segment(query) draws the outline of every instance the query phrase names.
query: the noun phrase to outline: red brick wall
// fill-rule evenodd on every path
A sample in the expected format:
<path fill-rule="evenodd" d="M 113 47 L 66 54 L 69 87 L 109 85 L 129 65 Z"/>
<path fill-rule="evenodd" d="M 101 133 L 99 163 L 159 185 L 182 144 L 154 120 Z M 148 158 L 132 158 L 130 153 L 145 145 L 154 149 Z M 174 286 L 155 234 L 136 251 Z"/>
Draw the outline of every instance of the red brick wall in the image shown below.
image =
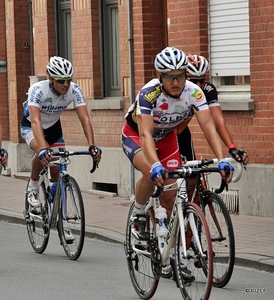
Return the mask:
<path fill-rule="evenodd" d="M 274 163 L 273 146 L 274 135 L 273 72 L 274 59 L 273 52 L 274 45 L 273 28 L 273 1 L 269 0 L 258 1 L 250 0 L 250 35 L 251 93 L 255 103 L 255 110 L 250 112 L 224 112 L 227 124 L 238 147 L 244 148 L 248 151 L 251 163 Z M 192 1 L 182 0 L 133 0 L 133 13 L 135 89 L 134 94 L 148 81 L 155 76 L 153 63 L 155 55 L 166 45 L 178 47 L 187 53 L 200 53 L 208 58 L 207 0 L 196 0 Z M 6 39 L 6 44 L 0 43 L 0 59 L 5 61 L 7 52 L 8 65 L 9 101 L 6 100 L 4 87 L 0 101 L 4 105 L 1 112 L 1 124 L 4 119 L 4 135 L 12 141 L 17 142 L 19 133 L 18 129 L 22 111 L 22 103 L 25 99 L 25 93 L 29 86 L 30 65 L 29 56 L 29 50 L 23 47 L 24 41 L 29 41 L 28 10 L 28 1 L 10 1 L 0 2 L 0 37 L 5 37 L 6 29 L 10 32 Z M 99 1 L 71 1 L 73 56 L 73 61 L 75 69 L 75 80 L 81 82 L 90 82 L 90 87 L 85 95 L 87 102 L 102 98 L 101 73 L 101 62 L 99 5 Z M 120 61 L 121 73 L 121 92 L 124 102 L 124 110 L 95 110 L 91 112 L 91 118 L 95 131 L 96 143 L 103 147 L 120 147 L 121 129 L 124 122 L 123 117 L 130 104 L 129 81 L 130 72 L 128 18 L 128 0 L 119 0 L 118 4 L 119 16 Z M 54 1 L 38 0 L 33 2 L 34 54 L 35 76 L 45 76 L 45 66 L 49 57 L 56 54 L 56 49 L 54 15 Z M 69 145 L 85 143 L 85 139 L 75 111 L 67 111 L 62 118 L 65 137 Z M 197 154 L 204 157 L 212 154 L 194 117 L 190 125 L 193 135 Z M 10 130 L 5 121 L 5 109 L 9 112 Z M 165 16 L 170 19 L 170 24 L 167 28 L 167 35 L 163 30 L 166 21 Z M 5 87 L 5 74 L 0 74 L 1 84 Z M 166 1 L 167 11 L 162 11 Z M 4 17 L 6 18 L 7 29 L 5 26 Z"/>
<path fill-rule="evenodd" d="M 7 81 L 7 73 L 0 73 L 1 91 L 0 103 L 1 107 L 0 114 L 0 122 L 2 126 L 3 132 L 2 140 L 9 140 L 9 127 L 8 100 L 8 92 Z M 6 40 L 5 35 L 6 31 L 5 20 L 5 5 L 4 1 L 0 1 L 0 55 L 0 60 L 3 61 L 7 61 L 6 50 Z"/>
<path fill-rule="evenodd" d="M 273 1 L 269 0 L 259 1 L 249 1 L 250 15 L 250 44 L 251 82 L 251 93 L 255 102 L 255 112 L 247 119 L 239 120 L 247 135 L 243 138 L 246 142 L 246 147 L 252 155 L 252 162 L 259 163 L 273 164 L 274 162 L 274 102 L 274 90 L 273 86 L 274 76 L 273 68 L 274 64 L 274 24 L 273 20 L 274 12 L 274 8 Z"/>
<path fill-rule="evenodd" d="M 27 88 L 29 84 L 30 66 L 30 55 L 29 48 L 25 48 L 25 43 L 29 43 L 30 39 L 28 7 L 28 1 L 5 1 L 6 6 L 5 7 L 7 32 L 10 33 L 6 36 L 7 50 L 7 57 L 8 65 L 7 63 L 8 75 L 8 93 L 9 101 L 8 99 L 9 119 L 9 133 L 10 141 L 15 142 L 19 142 L 20 138 L 19 128 L 19 124 L 21 120 L 23 111 L 22 104 L 26 97 Z"/>

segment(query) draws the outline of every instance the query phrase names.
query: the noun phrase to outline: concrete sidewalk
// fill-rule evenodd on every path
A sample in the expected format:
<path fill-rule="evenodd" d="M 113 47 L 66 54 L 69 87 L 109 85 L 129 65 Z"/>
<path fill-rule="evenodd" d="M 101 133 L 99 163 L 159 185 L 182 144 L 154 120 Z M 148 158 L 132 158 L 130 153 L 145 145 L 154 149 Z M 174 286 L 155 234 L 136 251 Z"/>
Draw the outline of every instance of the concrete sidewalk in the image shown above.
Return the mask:
<path fill-rule="evenodd" d="M 244 266 L 252 267 L 274 273 L 274 218 L 257 217 L 240 215 L 231 215 L 234 229 L 236 244 L 236 264 Z M 83 193 L 85 207 L 86 225 L 86 232 L 89 237 L 102 239 L 118 243 L 123 243 L 125 238 L 125 231 L 128 211 L 132 201 L 121 197 L 115 197 Z M 0 203 L 0 220 L 15 223 L 26 224 L 23 215 L 26 180 L 19 179 L 0 175 L 0 182 L 1 196 Z"/>

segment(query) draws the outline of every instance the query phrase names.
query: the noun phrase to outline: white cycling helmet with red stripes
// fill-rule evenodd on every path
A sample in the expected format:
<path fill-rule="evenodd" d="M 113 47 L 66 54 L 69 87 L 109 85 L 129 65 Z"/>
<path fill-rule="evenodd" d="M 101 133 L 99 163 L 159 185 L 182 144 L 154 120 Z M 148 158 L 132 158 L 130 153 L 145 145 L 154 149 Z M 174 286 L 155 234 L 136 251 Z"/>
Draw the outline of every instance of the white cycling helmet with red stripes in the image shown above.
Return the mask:
<path fill-rule="evenodd" d="M 188 61 L 187 57 L 184 52 L 174 47 L 166 47 L 166 48 L 156 55 L 154 63 L 156 70 L 161 73 L 167 73 L 171 71 L 183 69 L 186 69 Z"/>
<path fill-rule="evenodd" d="M 206 77 L 206 73 L 209 69 L 209 64 L 205 57 L 197 55 L 193 55 L 189 54 L 188 57 L 188 61 L 187 72 L 189 73 L 188 76 L 190 78 L 197 78 Z"/>

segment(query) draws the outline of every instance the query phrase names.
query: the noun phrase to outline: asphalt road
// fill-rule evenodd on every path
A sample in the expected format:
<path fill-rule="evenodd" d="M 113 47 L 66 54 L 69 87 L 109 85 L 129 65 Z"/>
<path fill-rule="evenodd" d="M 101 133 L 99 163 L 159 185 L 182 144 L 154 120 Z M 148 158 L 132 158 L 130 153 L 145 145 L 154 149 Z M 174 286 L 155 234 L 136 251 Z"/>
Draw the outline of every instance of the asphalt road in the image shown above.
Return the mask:
<path fill-rule="evenodd" d="M 27 300 L 31 299 L 40 300 L 48 299 L 59 300 L 71 299 L 84 300 L 88 299 L 101 300 L 121 300 L 138 299 L 129 279 L 124 250 L 120 244 L 114 244 L 86 238 L 84 247 L 81 257 L 76 261 L 70 261 L 66 256 L 55 232 L 51 233 L 49 244 L 44 254 L 40 255 L 35 253 L 29 243 L 25 226 L 0 222 L 1 249 L 0 264 L 1 271 L 0 290 L 0 299 L 7 300 Z M 235 267 L 232 279 L 225 289 L 213 288 L 210 299 L 215 300 L 219 299 L 226 300 L 237 299 L 246 300 L 255 299 L 272 300 L 274 291 L 274 275 L 270 273 L 247 268 Z M 179 291 L 172 280 L 161 279 L 157 291 L 153 298 L 159 300 L 174 299 L 182 299 Z"/>

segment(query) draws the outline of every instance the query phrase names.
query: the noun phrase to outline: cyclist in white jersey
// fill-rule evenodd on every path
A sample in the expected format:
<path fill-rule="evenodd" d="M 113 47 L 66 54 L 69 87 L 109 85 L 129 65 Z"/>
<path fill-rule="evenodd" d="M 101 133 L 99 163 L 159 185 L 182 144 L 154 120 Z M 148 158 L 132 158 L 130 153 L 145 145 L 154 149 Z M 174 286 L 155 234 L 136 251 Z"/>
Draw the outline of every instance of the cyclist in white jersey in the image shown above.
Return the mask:
<path fill-rule="evenodd" d="M 39 173 L 43 167 L 47 166 L 51 159 L 51 153 L 55 151 L 65 151 L 65 146 L 60 119 L 61 114 L 72 101 L 73 103 L 88 143 L 89 150 L 97 163 L 99 163 L 101 158 L 101 149 L 95 146 L 93 128 L 90 121 L 83 94 L 80 87 L 76 83 L 72 82 L 73 70 L 72 64 L 67 60 L 57 56 L 50 58 L 46 68 L 48 80 L 38 82 L 30 87 L 28 91 L 28 98 L 24 105 L 23 117 L 21 123 L 21 135 L 35 154 L 32 160 L 32 164 L 28 194 L 28 201 L 30 205 L 36 208 L 40 206 L 38 195 L 38 181 Z M 52 181 L 57 183 L 59 171 L 58 166 L 50 168 Z"/>
<path fill-rule="evenodd" d="M 1 172 L 2 164 L 5 168 L 7 166 L 8 160 L 8 153 L 6 149 L 2 148 L 2 134 L 3 136 L 2 127 L 0 123 L 0 163 L 1 161 L 0 168 L 0 174 Z"/>
<path fill-rule="evenodd" d="M 148 234 L 145 230 L 146 220 L 144 213 L 144 207 L 150 196 L 153 193 L 155 185 L 161 187 L 165 184 L 171 184 L 176 180 L 163 178 L 165 170 L 170 170 L 178 168 L 182 163 L 178 146 L 176 127 L 181 123 L 187 124 L 193 116 L 195 114 L 208 143 L 214 153 L 219 161 L 218 166 L 221 172 L 221 177 L 229 183 L 231 181 L 234 169 L 231 164 L 223 160 L 222 144 L 206 101 L 205 95 L 199 87 L 191 82 L 186 80 L 186 70 L 188 61 L 184 52 L 172 47 L 167 47 L 158 54 L 156 56 L 154 64 L 156 70 L 157 78 L 153 79 L 144 86 L 139 92 L 134 103 L 129 109 L 125 117 L 126 122 L 122 130 L 122 144 L 123 150 L 134 166 L 138 170 L 142 173 L 141 177 L 136 184 L 135 195 L 135 203 L 132 215 L 132 233 L 136 239 L 145 240 L 149 238 Z M 161 204 L 167 211 L 168 219 L 172 210 L 176 194 L 176 190 L 166 191 L 161 197 Z M 180 270 L 185 281 L 192 282 L 195 278 L 188 269 L 183 266 Z M 230 176 L 226 178 L 225 170 L 227 167 L 230 171 Z"/>
<path fill-rule="evenodd" d="M 138 239 L 146 239 L 146 234 L 144 231 L 144 206 L 147 201 L 154 190 L 155 185 L 161 187 L 165 184 L 161 173 L 166 169 L 171 170 L 177 168 L 182 164 L 178 147 L 176 128 L 179 123 L 188 123 L 193 116 L 195 114 L 209 144 L 212 150 L 218 159 L 222 177 L 229 183 L 232 177 L 233 169 L 232 165 L 222 160 L 223 156 L 222 149 L 222 144 L 211 115 L 203 92 L 198 86 L 186 80 L 187 57 L 184 52 L 172 47 L 167 47 L 155 57 L 155 67 L 157 72 L 157 78 L 153 79 L 144 86 L 137 95 L 135 103 L 130 107 L 126 116 L 126 122 L 122 130 L 123 150 L 134 166 L 137 169 L 143 174 L 138 182 L 137 181 L 135 194 L 136 198 L 133 216 L 135 225 L 133 231 Z M 167 210 L 167 215 L 170 215 L 173 205 L 176 191 L 171 191 L 164 194 L 161 201 L 163 205 Z M 231 171 L 229 177 L 227 178 L 224 170 L 227 166 Z M 170 179 L 165 181 L 166 184 L 171 183 Z"/>

